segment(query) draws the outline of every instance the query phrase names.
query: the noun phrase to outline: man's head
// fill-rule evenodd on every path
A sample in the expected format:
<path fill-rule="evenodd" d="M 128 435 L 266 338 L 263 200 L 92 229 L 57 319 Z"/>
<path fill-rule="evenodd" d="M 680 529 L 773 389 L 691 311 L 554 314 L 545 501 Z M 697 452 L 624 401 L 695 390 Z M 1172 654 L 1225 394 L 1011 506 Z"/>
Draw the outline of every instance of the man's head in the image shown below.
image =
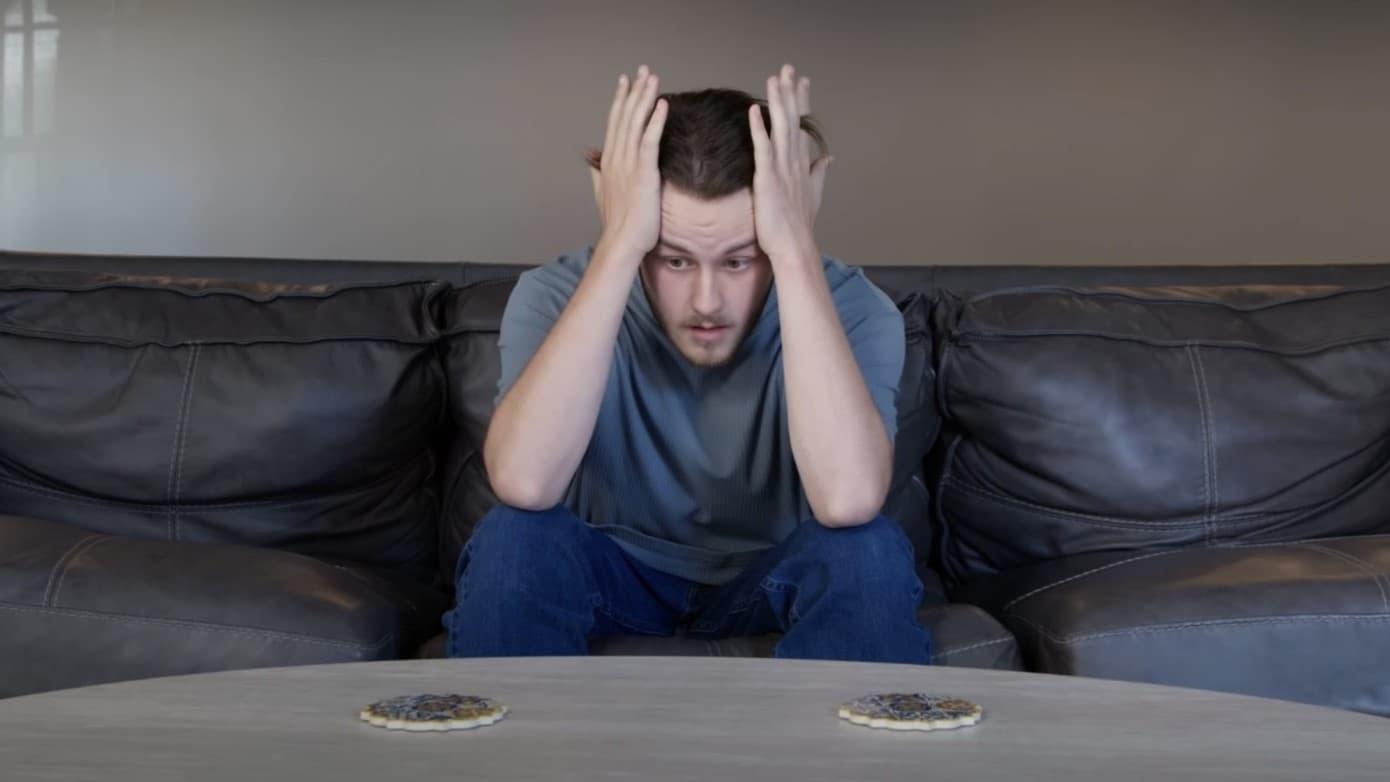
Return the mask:
<path fill-rule="evenodd" d="M 643 261 L 641 274 L 646 294 L 668 338 L 689 361 L 700 366 L 716 366 L 728 361 L 759 318 L 772 281 L 772 269 L 756 240 L 752 193 L 755 165 L 748 115 L 749 105 L 760 104 L 765 128 L 772 125 L 766 102 L 739 90 L 708 89 L 700 91 L 662 94 L 668 105 L 659 151 L 658 167 L 662 182 L 661 227 L 659 244 Z M 817 124 L 803 116 L 801 126 L 813 138 L 824 156 L 826 146 Z M 590 152 L 589 163 L 597 168 L 599 155 Z"/>

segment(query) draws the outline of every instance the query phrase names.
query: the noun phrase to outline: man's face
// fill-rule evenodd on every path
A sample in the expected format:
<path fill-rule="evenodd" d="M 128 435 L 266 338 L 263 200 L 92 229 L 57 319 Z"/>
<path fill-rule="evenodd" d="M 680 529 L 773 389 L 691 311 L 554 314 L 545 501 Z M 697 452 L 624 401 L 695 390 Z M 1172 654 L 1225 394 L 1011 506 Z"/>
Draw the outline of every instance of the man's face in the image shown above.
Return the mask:
<path fill-rule="evenodd" d="M 671 186 L 663 187 L 661 235 L 657 247 L 643 260 L 642 275 L 646 293 L 667 336 L 691 363 L 712 368 L 728 360 L 759 317 L 772 280 L 771 266 L 756 242 L 751 192 L 747 189 L 715 201 L 701 201 Z"/>

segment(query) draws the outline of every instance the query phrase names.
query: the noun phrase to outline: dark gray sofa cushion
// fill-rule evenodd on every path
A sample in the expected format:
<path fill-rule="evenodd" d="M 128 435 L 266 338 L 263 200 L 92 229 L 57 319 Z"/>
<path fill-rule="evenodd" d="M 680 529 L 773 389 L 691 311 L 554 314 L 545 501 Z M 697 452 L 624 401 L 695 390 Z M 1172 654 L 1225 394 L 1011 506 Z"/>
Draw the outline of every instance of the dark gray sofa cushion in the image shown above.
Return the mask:
<path fill-rule="evenodd" d="M 436 310 L 442 284 L 290 285 L 76 273 L 0 271 L 0 511 L 77 525 L 91 531 L 149 539 L 247 544 L 364 563 L 432 579 L 437 528 L 436 456 L 444 410 L 444 381 L 437 349 Z"/>
<path fill-rule="evenodd" d="M 1390 531 L 1390 288 L 1346 289 L 1329 286 L 1220 286 L 1181 288 L 1023 288 L 970 297 L 942 293 L 935 312 L 940 354 L 938 394 L 951 434 L 935 487 L 945 533 L 943 564 L 952 582 L 1084 553 L 1239 542 L 1272 542 Z"/>
<path fill-rule="evenodd" d="M 956 598 L 979 602 L 997 615 L 1017 637 L 1030 667 L 1040 671 L 1206 688 L 1334 706 L 1390 716 L 1390 535 L 1366 535 L 1277 544 L 1237 545 L 1079 555 L 983 579 L 958 592 Z"/>
<path fill-rule="evenodd" d="M 0 515 L 0 693 L 0 697 L 119 680 L 229 669 L 396 658 L 412 654 L 420 642 L 436 631 L 443 602 L 438 593 L 409 581 L 392 581 L 354 564 L 328 562 L 288 552 L 226 544 L 145 540 L 95 533 L 72 525 Z"/>

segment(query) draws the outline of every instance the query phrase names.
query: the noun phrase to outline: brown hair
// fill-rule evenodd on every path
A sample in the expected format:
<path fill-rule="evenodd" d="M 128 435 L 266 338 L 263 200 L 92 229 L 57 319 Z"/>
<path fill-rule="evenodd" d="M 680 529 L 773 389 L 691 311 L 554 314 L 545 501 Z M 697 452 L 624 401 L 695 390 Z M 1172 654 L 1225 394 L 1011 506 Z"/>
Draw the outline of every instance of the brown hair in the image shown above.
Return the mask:
<path fill-rule="evenodd" d="M 662 181 L 703 200 L 719 199 L 752 187 L 755 168 L 753 143 L 748 117 L 748 106 L 760 105 L 764 127 L 771 133 L 771 116 L 766 102 L 740 90 L 712 88 L 699 91 L 667 93 L 658 96 L 668 102 L 668 109 L 659 149 L 658 167 Z M 813 160 L 828 154 L 828 146 L 816 121 L 809 115 L 801 116 L 800 127 L 811 136 L 818 148 Z M 596 169 L 600 167 L 600 151 L 591 149 L 586 155 L 589 165 Z"/>

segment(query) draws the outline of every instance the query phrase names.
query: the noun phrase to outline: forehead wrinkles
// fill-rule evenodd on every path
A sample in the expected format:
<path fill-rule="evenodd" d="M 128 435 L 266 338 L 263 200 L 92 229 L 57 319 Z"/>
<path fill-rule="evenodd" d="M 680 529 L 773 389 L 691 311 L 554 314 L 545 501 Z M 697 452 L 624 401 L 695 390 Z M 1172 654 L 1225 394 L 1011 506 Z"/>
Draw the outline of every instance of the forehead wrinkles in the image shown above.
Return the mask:
<path fill-rule="evenodd" d="M 664 218 L 659 240 L 663 245 L 676 250 L 700 250 L 715 254 L 750 243 L 756 239 L 749 226 L 721 224 L 715 215 L 707 215 L 702 219 L 695 218 L 673 219 Z"/>

